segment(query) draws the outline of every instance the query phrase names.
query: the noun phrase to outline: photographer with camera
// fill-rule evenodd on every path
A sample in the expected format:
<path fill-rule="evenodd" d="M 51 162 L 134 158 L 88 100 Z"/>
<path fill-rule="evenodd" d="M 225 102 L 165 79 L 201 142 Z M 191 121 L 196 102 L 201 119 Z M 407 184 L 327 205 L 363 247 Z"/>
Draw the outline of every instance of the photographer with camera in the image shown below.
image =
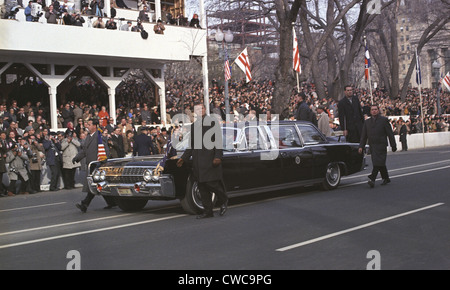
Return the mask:
<path fill-rule="evenodd" d="M 73 25 L 76 26 L 80 26 L 82 27 L 85 22 L 85 21 L 83 17 L 81 17 L 80 13 L 78 13 L 74 15 L 73 20 Z"/>
<path fill-rule="evenodd" d="M 6 161 L 9 164 L 8 175 L 10 182 L 8 189 L 8 195 L 12 196 L 16 194 L 16 181 L 19 180 L 21 181 L 20 190 L 20 194 L 28 194 L 26 190 L 29 181 L 28 172 L 26 168 L 26 161 L 28 161 L 28 157 L 26 153 L 22 152 L 22 151 L 17 144 L 14 144 L 12 148 L 7 152 Z"/>
<path fill-rule="evenodd" d="M 115 21 L 114 22 L 114 17 L 111 17 L 106 23 L 106 29 L 115 30 L 117 30 L 117 25 Z"/>
<path fill-rule="evenodd" d="M 52 3 L 49 7 L 49 9 L 45 14 L 45 18 L 47 19 L 47 23 L 56 24 L 57 24 L 58 14 L 56 10 L 54 10 L 54 7 Z"/>
<path fill-rule="evenodd" d="M 32 191 L 36 192 L 41 192 L 40 187 L 41 179 L 42 165 L 42 161 L 44 149 L 43 144 L 38 142 L 38 141 L 34 135 L 30 135 L 28 138 L 28 142 L 29 142 L 32 155 L 30 163 L 29 161 L 30 177 L 30 184 Z"/>
<path fill-rule="evenodd" d="M 72 163 L 73 158 L 77 155 L 81 144 L 77 137 L 71 132 L 65 133 L 65 138 L 61 141 L 62 159 L 63 163 L 62 168 L 62 174 L 64 185 L 64 189 L 71 189 L 75 188 L 75 178 L 76 168 L 80 168 L 80 163 L 76 162 L 77 163 Z"/>
<path fill-rule="evenodd" d="M 154 25 L 154 29 L 153 29 L 156 35 L 157 34 L 164 34 L 165 27 L 161 19 L 160 19 L 156 22 L 158 23 Z"/>
<path fill-rule="evenodd" d="M 45 150 L 46 162 L 47 165 L 50 169 L 51 178 L 50 183 L 50 191 L 58 191 L 58 182 L 61 175 L 61 145 L 59 141 L 56 137 L 57 134 L 54 132 L 52 132 L 48 135 L 47 135 L 43 141 L 43 146 Z"/>

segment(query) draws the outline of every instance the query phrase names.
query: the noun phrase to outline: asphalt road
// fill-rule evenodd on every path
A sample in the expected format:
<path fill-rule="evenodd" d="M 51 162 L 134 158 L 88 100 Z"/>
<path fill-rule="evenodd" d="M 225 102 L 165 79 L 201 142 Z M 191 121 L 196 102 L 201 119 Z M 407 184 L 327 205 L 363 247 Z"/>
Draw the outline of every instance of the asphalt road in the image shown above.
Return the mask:
<path fill-rule="evenodd" d="M 153 201 L 148 203 L 143 212 L 125 213 L 118 209 L 104 210 L 103 198 L 96 197 L 85 215 L 73 206 L 85 196 L 80 189 L 41 193 L 33 195 L 0 198 L 0 269 L 131 269 L 188 270 L 232 270 L 367 269 L 450 269 L 450 147 L 433 148 L 388 154 L 388 167 L 393 182 L 382 187 L 379 179 L 372 190 L 366 183 L 371 166 L 370 157 L 365 171 L 343 179 L 339 188 L 330 192 L 313 187 L 230 198 L 230 209 L 225 216 L 202 220 L 184 213 L 178 202 Z"/>

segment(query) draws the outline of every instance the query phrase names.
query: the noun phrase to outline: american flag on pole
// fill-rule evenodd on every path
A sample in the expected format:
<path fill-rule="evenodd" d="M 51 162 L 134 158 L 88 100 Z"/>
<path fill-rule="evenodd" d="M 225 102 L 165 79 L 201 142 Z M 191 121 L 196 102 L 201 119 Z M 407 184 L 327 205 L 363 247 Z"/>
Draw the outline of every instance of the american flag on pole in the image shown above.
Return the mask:
<path fill-rule="evenodd" d="M 99 161 L 103 161 L 107 159 L 107 157 L 105 147 L 102 141 L 102 135 L 101 131 L 98 131 L 98 147 L 97 160 Z"/>
<path fill-rule="evenodd" d="M 417 48 L 416 50 L 416 83 L 419 85 L 421 85 L 422 82 L 421 75 L 420 61 L 418 53 L 417 52 Z"/>
<path fill-rule="evenodd" d="M 293 29 L 293 67 L 294 71 L 297 71 L 300 75 L 302 71 L 301 69 L 300 52 L 299 54 L 298 40 L 296 34 L 295 29 Z"/>
<path fill-rule="evenodd" d="M 225 50 L 225 60 L 224 67 L 225 77 L 225 81 L 227 81 L 231 79 L 231 69 L 228 58 L 228 54 Z"/>
<path fill-rule="evenodd" d="M 370 56 L 367 44 L 366 43 L 365 52 L 365 80 L 369 80 L 369 76 L 371 64 Z"/>
<path fill-rule="evenodd" d="M 443 79 L 442 78 L 442 83 L 450 93 L 450 73 L 449 71 Z"/>
<path fill-rule="evenodd" d="M 235 62 L 241 69 L 245 74 L 247 83 L 251 81 L 252 79 L 251 71 L 250 66 L 248 54 L 247 49 L 246 47 L 238 56 L 235 60 Z"/>

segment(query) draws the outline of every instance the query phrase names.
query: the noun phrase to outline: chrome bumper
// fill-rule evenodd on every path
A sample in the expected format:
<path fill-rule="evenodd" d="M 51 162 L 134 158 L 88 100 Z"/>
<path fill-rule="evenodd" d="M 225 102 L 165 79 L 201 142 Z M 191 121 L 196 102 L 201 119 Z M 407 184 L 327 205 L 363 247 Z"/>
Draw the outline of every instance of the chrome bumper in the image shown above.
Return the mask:
<path fill-rule="evenodd" d="M 175 187 L 174 180 L 172 175 L 162 175 L 157 183 L 153 182 L 148 182 L 142 181 L 132 184 L 112 184 L 105 181 L 95 183 L 91 175 L 87 177 L 88 185 L 90 192 L 93 194 L 108 196 L 123 197 L 146 197 L 150 199 L 155 198 L 175 198 Z"/>

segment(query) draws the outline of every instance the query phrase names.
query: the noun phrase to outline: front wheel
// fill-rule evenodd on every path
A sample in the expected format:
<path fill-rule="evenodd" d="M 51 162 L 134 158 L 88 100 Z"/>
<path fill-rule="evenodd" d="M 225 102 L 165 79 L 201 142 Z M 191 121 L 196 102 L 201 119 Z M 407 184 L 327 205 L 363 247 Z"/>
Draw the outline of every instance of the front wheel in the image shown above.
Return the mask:
<path fill-rule="evenodd" d="M 323 189 L 327 190 L 331 190 L 337 188 L 340 183 L 341 179 L 341 170 L 339 164 L 335 163 L 331 163 L 327 165 L 326 175 L 322 185 Z"/>
<path fill-rule="evenodd" d="M 196 181 L 192 181 L 191 177 L 189 177 L 187 181 L 186 192 L 184 196 L 180 200 L 182 208 L 188 213 L 191 214 L 199 214 L 203 212 L 204 210 L 201 199 L 200 192 L 198 188 L 198 182 Z M 213 193 L 212 197 L 213 205 L 215 204 L 217 198 L 215 194 Z"/>
<path fill-rule="evenodd" d="M 119 197 L 115 197 L 115 201 L 119 208 L 124 211 L 138 211 L 144 208 L 148 201 L 149 200 L 143 199 L 134 199 Z"/>

